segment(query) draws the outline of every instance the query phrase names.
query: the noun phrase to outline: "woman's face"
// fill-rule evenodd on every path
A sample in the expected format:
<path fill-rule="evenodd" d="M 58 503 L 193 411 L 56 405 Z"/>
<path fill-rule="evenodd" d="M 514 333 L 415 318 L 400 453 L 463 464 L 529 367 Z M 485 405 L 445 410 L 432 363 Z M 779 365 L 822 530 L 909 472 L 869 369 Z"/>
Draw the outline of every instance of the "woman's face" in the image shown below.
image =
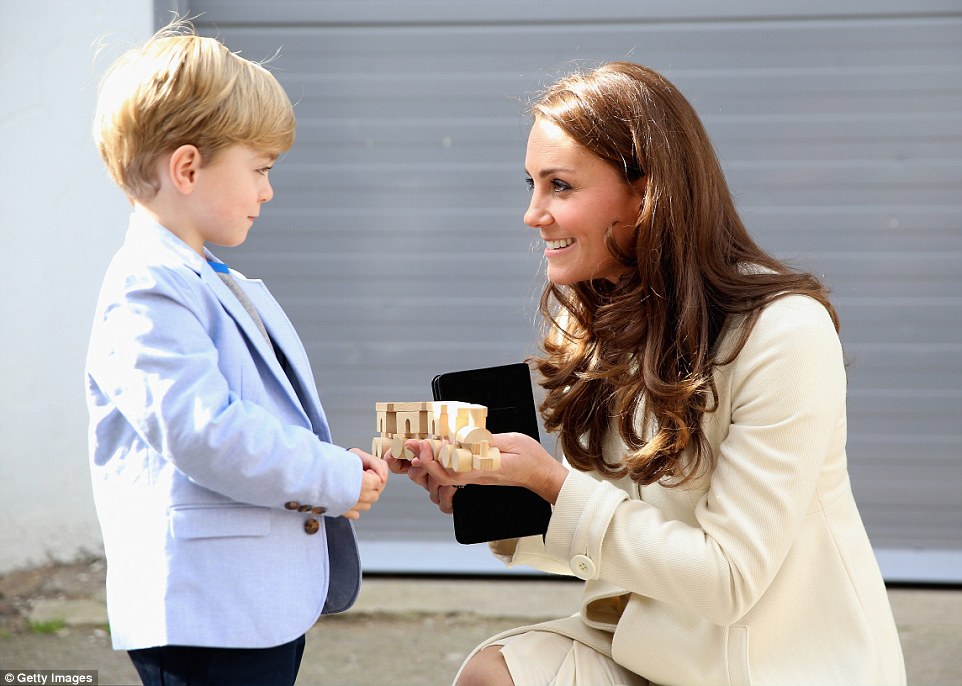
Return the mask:
<path fill-rule="evenodd" d="M 538 230 L 546 244 L 547 278 L 556 285 L 570 285 L 583 281 L 601 278 L 615 282 L 626 269 L 607 249 L 604 238 L 609 227 L 614 227 L 615 240 L 619 246 L 627 245 L 642 203 L 643 180 L 630 184 L 610 165 L 569 137 L 560 127 L 541 117 L 535 120 L 528 139 L 525 167 L 532 198 L 523 219 L 527 225 Z"/>

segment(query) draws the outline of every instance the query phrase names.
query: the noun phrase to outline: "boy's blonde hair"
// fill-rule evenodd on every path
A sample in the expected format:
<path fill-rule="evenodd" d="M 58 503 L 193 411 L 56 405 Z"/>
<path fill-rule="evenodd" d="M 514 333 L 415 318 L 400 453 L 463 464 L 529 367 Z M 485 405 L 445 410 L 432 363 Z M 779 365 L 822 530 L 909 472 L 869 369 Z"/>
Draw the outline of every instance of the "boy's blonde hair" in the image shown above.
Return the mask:
<path fill-rule="evenodd" d="M 267 153 L 278 155 L 291 147 L 294 141 L 295 119 L 291 102 L 276 78 L 262 66 L 231 52 L 215 38 L 197 36 L 190 22 L 178 21 L 160 30 L 140 48 L 131 49 L 112 64 L 101 81 L 94 126 L 94 139 L 112 179 L 133 199 L 148 199 L 158 192 L 157 164 L 161 157 L 186 144 L 197 146 L 204 164 L 210 163 L 219 150 L 233 144 L 242 144 Z"/>

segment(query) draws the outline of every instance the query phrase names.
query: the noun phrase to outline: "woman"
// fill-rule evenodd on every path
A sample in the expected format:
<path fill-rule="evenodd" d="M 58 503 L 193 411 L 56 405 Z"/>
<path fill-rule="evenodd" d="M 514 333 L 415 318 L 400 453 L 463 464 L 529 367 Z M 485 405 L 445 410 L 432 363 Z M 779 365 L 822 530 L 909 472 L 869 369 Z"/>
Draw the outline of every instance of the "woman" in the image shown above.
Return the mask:
<path fill-rule="evenodd" d="M 547 430 L 558 432 L 566 463 L 559 463 L 534 440 L 514 433 L 495 436 L 503 458 L 500 472 L 449 473 L 436 463 L 426 442 L 410 465 L 388 458 L 393 471 L 406 471 L 448 513 L 455 484 L 496 483 L 526 486 L 554 504 L 547 535 L 492 543 L 493 553 L 509 565 L 522 564 L 586 579 L 580 614 L 507 632 L 476 648 L 459 673 L 457 684 L 886 684 L 906 682 L 900 645 L 882 579 L 852 495 L 846 467 L 845 375 L 835 312 L 817 278 L 790 269 L 755 245 L 738 216 L 712 146 L 694 110 L 673 85 L 650 68 L 615 62 L 559 81 L 536 103 L 525 163 L 533 198 L 524 219 L 545 240 L 548 284 L 540 303 L 546 326 L 543 355 L 534 361 L 547 395 L 541 408 Z"/>

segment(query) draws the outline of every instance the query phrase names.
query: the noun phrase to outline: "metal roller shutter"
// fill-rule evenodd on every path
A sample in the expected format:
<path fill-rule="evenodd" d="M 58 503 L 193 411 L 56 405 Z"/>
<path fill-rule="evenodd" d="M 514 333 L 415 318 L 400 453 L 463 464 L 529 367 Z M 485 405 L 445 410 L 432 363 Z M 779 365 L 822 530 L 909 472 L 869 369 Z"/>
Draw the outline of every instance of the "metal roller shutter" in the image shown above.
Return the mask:
<path fill-rule="evenodd" d="M 849 460 L 856 497 L 888 580 L 962 582 L 962 262 L 962 16 L 957 3 L 936 0 L 833 3 L 785 3 L 777 10 L 758 0 L 733 3 L 723 11 L 704 1 L 679 10 L 674 3 L 556 2 L 550 6 L 511 2 L 390 1 L 264 2 L 195 0 L 173 4 L 198 16 L 197 26 L 252 59 L 269 58 L 280 48 L 274 71 L 297 104 L 298 142 L 272 174 L 276 196 L 244 247 L 220 253 L 246 273 L 263 277 L 291 316 L 307 346 L 335 437 L 341 445 L 370 445 L 376 400 L 427 400 L 434 373 L 518 361 L 534 351 L 536 306 L 543 276 L 534 234 L 520 222 L 527 201 L 522 170 L 527 127 L 523 99 L 575 63 L 628 59 L 652 65 L 674 80 L 698 109 L 714 139 L 744 218 L 755 236 L 772 252 L 823 275 L 833 289 L 850 361 Z M 450 524 L 411 483 L 395 477 L 381 505 L 358 524 L 366 568 L 372 571 L 501 572 L 482 546 L 455 545 Z"/>

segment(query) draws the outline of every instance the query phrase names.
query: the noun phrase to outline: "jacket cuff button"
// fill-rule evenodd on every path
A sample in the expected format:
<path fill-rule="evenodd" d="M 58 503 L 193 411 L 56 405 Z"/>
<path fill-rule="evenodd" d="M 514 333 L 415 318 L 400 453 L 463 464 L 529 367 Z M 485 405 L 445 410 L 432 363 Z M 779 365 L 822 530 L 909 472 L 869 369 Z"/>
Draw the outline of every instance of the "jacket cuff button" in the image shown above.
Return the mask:
<path fill-rule="evenodd" d="M 595 563 L 586 555 L 580 554 L 572 557 L 569 563 L 570 568 L 574 575 L 579 578 L 585 580 L 595 579 L 597 569 Z"/>
<path fill-rule="evenodd" d="M 326 509 L 325 507 L 315 507 L 310 511 L 314 514 L 317 515 L 321 515 L 325 514 L 327 510 Z"/>
<path fill-rule="evenodd" d="M 311 505 L 301 505 L 297 508 L 298 512 L 300 512 L 305 513 L 311 511 L 312 507 Z"/>
<path fill-rule="evenodd" d="M 309 518 L 305 520 L 304 527 L 305 532 L 309 535 L 314 535 L 319 531 L 320 525 L 318 520 L 313 518 Z"/>
<path fill-rule="evenodd" d="M 290 501 L 285 503 L 284 507 L 288 510 L 296 510 L 298 509 L 300 505 L 298 502 L 294 501 Z"/>

